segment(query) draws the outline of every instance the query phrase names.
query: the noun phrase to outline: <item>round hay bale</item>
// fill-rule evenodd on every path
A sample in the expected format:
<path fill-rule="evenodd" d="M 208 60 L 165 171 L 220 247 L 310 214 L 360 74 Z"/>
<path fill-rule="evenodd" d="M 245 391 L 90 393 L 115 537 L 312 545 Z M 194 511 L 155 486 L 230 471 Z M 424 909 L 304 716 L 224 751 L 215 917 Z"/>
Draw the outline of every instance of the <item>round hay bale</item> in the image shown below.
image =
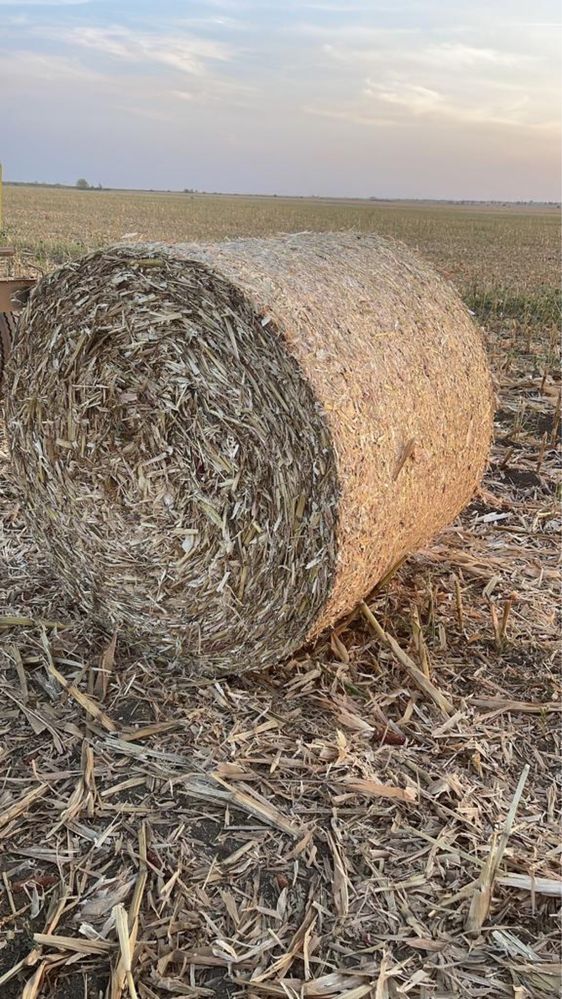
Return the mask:
<path fill-rule="evenodd" d="M 65 585 L 101 624 L 137 636 L 147 648 L 179 656 L 192 673 L 236 672 L 277 662 L 350 611 L 399 560 L 452 520 L 470 498 L 486 464 L 492 425 L 492 391 L 482 337 L 452 288 L 405 247 L 373 235 L 307 233 L 210 245 L 118 245 L 64 266 L 41 281 L 21 319 L 17 345 L 8 367 L 7 411 L 14 469 L 34 532 L 51 553 Z"/>

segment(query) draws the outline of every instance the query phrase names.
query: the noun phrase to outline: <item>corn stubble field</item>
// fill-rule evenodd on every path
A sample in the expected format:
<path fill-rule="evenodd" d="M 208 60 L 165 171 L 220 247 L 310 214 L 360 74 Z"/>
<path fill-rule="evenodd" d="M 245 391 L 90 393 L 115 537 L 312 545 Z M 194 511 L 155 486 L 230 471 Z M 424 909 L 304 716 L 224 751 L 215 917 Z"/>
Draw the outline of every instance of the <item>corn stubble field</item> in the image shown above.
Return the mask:
<path fill-rule="evenodd" d="M 277 670 L 204 684 L 196 695 L 178 676 L 161 675 L 151 662 L 97 632 L 62 593 L 44 552 L 33 543 L 6 475 L 7 450 L 0 456 L 0 996 L 34 998 L 210 996 L 447 999 L 455 997 L 530 999 L 560 994 L 560 709 L 558 595 L 561 516 L 559 507 L 558 214 L 550 208 L 435 205 L 70 191 L 27 186 L 5 189 L 5 238 L 19 247 L 18 269 L 49 268 L 88 249 L 121 239 L 189 240 L 306 229 L 374 230 L 406 240 L 456 284 L 484 327 L 498 392 L 495 444 L 484 485 L 461 518 L 373 593 L 357 614 Z"/>

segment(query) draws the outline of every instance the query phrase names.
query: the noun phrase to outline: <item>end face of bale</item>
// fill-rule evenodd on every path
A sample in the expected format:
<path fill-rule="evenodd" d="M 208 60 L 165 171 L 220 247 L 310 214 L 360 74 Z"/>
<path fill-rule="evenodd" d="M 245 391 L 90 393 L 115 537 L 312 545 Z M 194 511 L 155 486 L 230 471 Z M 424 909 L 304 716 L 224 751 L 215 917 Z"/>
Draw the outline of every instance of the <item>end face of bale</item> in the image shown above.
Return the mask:
<path fill-rule="evenodd" d="M 273 664 L 352 608 L 398 560 L 449 522 L 469 499 L 486 463 L 491 431 L 491 385 L 481 336 L 453 291 L 405 248 L 374 236 L 301 234 L 292 236 L 209 245 L 114 247 L 62 268 L 41 282 L 22 318 L 17 348 L 9 366 L 8 416 L 14 468 L 34 530 L 50 551 L 68 588 L 105 627 L 124 629 L 157 653 L 181 656 L 187 671 L 214 675 Z"/>
<path fill-rule="evenodd" d="M 334 454 L 324 417 L 298 367 L 268 323 L 263 323 L 241 291 L 196 261 L 188 265 L 163 251 L 115 249 L 63 268 L 42 283 L 23 319 L 11 371 L 8 411 L 13 463 L 35 531 L 52 553 L 62 578 L 87 609 L 107 627 L 124 628 L 159 651 L 184 656 L 194 671 L 240 670 L 280 659 L 302 643 L 329 590 L 334 566 L 338 487 Z"/>

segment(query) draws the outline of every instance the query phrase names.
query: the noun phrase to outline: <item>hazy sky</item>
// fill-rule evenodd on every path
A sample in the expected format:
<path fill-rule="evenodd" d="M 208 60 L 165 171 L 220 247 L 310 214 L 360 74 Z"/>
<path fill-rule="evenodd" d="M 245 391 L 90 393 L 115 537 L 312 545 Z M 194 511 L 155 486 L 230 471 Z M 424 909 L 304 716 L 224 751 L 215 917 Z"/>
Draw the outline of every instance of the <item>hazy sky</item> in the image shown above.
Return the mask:
<path fill-rule="evenodd" d="M 246 192 L 378 196 L 558 200 L 560 183 L 559 148 L 560 5 L 552 0 L 335 0 L 96 0 L 0 0 L 0 153 L 6 178 L 73 183 L 79 176 L 107 186 L 177 188 Z"/>

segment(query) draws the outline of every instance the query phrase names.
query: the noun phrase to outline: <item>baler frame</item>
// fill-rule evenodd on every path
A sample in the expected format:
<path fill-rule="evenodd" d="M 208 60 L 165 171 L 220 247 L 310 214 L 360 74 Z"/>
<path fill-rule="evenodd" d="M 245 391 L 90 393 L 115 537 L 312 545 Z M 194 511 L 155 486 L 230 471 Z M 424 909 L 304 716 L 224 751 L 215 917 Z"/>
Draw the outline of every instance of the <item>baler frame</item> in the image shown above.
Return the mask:
<path fill-rule="evenodd" d="M 26 277 L 0 277 L 0 378 L 13 346 L 18 313 L 22 307 L 29 291 L 36 282 L 36 278 Z M 8 247 L 0 247 L 0 260 L 11 259 L 15 254 L 14 248 Z"/>

